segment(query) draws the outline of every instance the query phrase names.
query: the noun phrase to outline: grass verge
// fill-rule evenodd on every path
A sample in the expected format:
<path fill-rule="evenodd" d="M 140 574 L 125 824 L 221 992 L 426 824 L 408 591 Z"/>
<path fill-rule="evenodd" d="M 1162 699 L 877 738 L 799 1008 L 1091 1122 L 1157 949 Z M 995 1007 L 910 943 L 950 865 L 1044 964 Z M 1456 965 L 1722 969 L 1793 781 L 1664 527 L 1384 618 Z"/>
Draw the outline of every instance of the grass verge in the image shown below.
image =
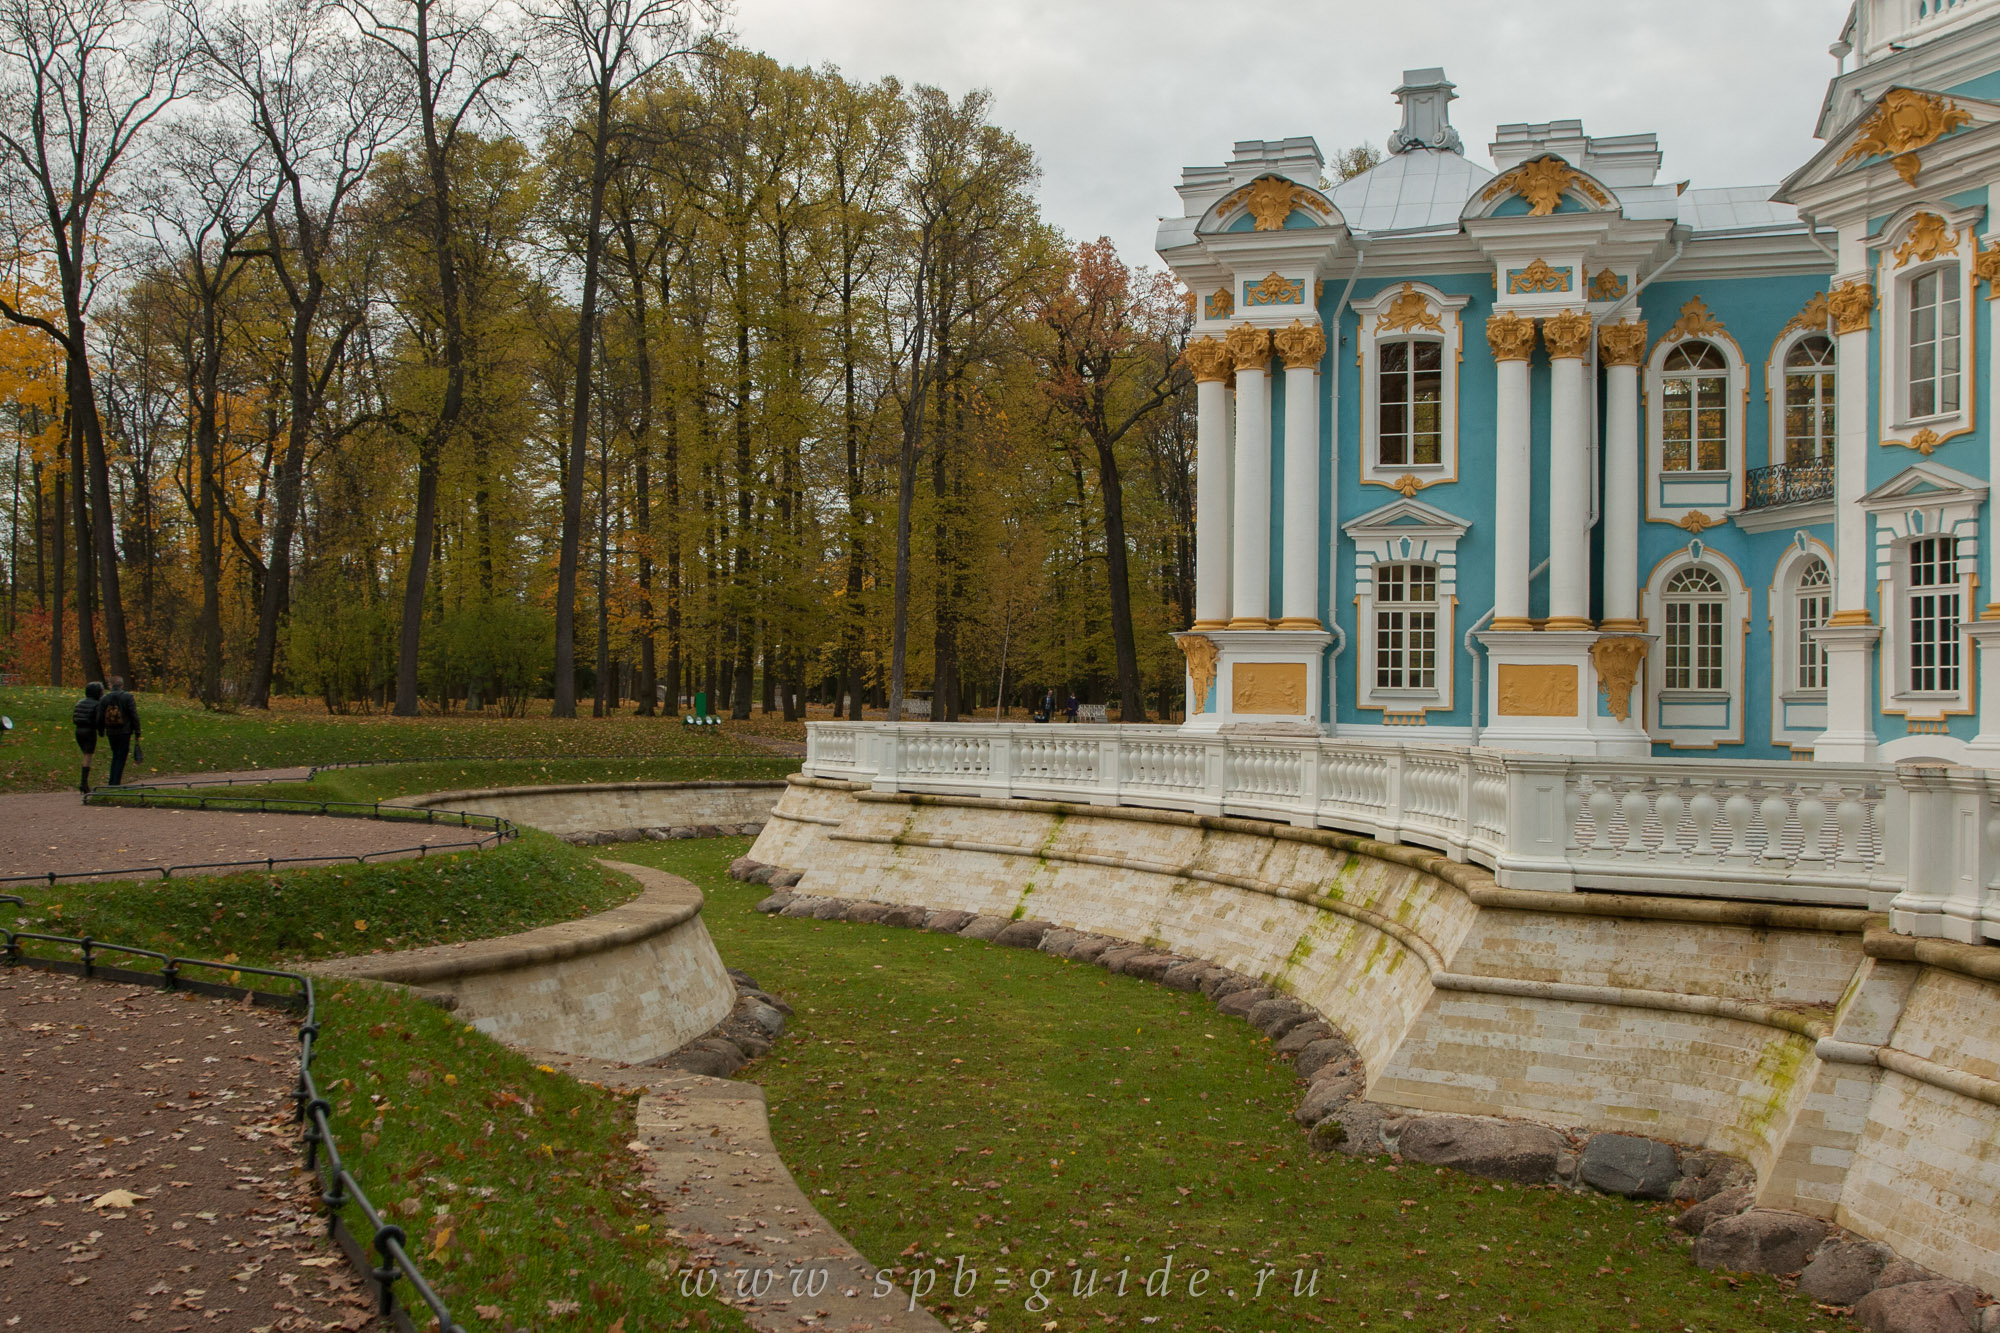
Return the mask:
<path fill-rule="evenodd" d="M 1772 1281 L 1699 1271 L 1667 1223 L 1672 1208 L 1559 1189 L 1503 1187 L 1445 1170 L 1312 1156 L 1290 1116 L 1299 1092 L 1289 1068 L 1247 1024 L 1218 1016 L 1207 1000 L 1040 954 L 912 931 L 759 916 L 748 909 L 766 891 L 725 878 L 744 839 L 621 846 L 614 855 L 690 877 L 710 896 L 705 920 L 724 957 L 796 1006 L 792 1028 L 769 1056 L 741 1073 L 766 1087 L 779 1151 L 803 1187 L 866 1256 L 938 1271 L 929 1306 L 954 1327 L 1012 1333 L 1052 1329 L 1262 1330 L 1292 1328 L 1435 1330 L 1512 1329 L 1599 1333 L 1636 1329 L 1721 1333 L 1830 1330 L 1841 1322 Z M 1096 1273 L 1096 1295 L 1075 1295 Z"/>
<path fill-rule="evenodd" d="M 769 781 L 799 770 L 799 760 L 767 753 L 621 760 L 573 759 L 484 760 L 468 762 L 417 762 L 320 772 L 310 783 L 272 783 L 227 787 L 229 793 L 277 798 L 373 802 L 438 791 L 563 784 L 716 780 Z"/>

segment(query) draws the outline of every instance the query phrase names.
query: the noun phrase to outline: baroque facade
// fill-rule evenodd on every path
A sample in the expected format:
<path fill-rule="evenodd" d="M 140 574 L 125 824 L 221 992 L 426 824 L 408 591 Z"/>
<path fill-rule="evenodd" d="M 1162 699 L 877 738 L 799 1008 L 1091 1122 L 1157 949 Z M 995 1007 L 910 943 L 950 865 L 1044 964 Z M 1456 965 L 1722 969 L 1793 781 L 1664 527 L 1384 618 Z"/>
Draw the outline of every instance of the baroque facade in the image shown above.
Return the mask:
<path fill-rule="evenodd" d="M 1817 123 L 1824 148 L 1777 187 L 1711 188 L 1657 179 L 1662 157 L 1653 134 L 1591 137 L 1576 120 L 1500 126 L 1486 167 L 1470 159 L 1447 111 L 1454 90 L 1440 69 L 1406 71 L 1388 157 L 1368 172 L 1334 183 L 1312 138 L 1239 142 L 1228 164 L 1183 172 L 1183 215 L 1162 222 L 1158 251 L 1194 295 L 1196 325 L 1186 359 L 1199 385 L 1197 620 L 1186 635 L 1189 729 L 1258 725 L 1394 740 L 1483 744 L 1572 755 L 1935 761 L 2000 768 L 2000 575 L 1992 516 L 2000 358 L 1990 302 L 2000 293 L 2000 0 L 1859 0 L 1832 52 L 1839 63 Z"/>

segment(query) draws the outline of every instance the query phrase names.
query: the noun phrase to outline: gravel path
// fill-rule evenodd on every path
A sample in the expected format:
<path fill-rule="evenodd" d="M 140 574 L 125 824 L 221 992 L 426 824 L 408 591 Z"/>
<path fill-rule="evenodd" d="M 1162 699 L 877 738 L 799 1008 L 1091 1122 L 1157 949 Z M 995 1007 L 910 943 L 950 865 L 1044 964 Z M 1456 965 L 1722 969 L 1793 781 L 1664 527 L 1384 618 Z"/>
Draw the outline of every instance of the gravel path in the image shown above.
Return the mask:
<path fill-rule="evenodd" d="M 224 1001 L 19 968 L 0 970 L 0 1236 L 0 1330 L 89 1333 L 135 1326 L 265 1333 L 370 1327 L 372 1304 L 313 1214 L 315 1195 L 290 1119 L 296 1060 L 295 1026 L 289 1016 Z"/>
<path fill-rule="evenodd" d="M 460 843 L 481 836 L 481 830 L 452 826 L 311 815 L 85 806 L 72 792 L 0 795 L 0 876 L 91 871 L 106 877 L 136 868 L 308 856 L 345 857 L 418 846 Z"/>

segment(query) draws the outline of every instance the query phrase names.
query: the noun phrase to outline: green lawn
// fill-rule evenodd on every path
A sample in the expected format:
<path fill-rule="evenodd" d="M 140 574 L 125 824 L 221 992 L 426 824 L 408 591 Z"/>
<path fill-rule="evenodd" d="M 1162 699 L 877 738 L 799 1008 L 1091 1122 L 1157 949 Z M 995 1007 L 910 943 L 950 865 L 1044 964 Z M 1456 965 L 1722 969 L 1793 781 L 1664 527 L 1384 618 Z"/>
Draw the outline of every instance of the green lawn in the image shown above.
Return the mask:
<path fill-rule="evenodd" d="M 436 757 L 527 758 L 570 763 L 562 780 L 575 781 L 614 771 L 575 761 L 610 757 L 651 761 L 669 759 L 718 769 L 713 776 L 747 776 L 796 770 L 797 764 L 747 740 L 748 727 L 685 728 L 676 718 L 643 719 L 627 714 L 601 719 L 502 718 L 494 714 L 400 719 L 381 714 L 332 716 L 302 712 L 211 712 L 179 699 L 147 694 L 139 696 L 148 765 L 133 767 L 131 781 L 163 773 L 193 773 L 376 760 L 428 760 Z M 0 688 L 0 713 L 13 718 L 15 729 L 0 740 L 0 791 L 60 790 L 75 786 L 78 760 L 69 712 L 80 691 L 17 686 Z M 617 770 L 626 776 L 653 776 L 641 764 Z"/>
<path fill-rule="evenodd" d="M 1289 1116 L 1299 1092 L 1289 1069 L 1246 1023 L 1217 1016 L 1205 999 L 1043 955 L 919 932 L 760 916 L 748 909 L 765 890 L 732 882 L 722 873 L 743 839 L 622 846 L 613 854 L 689 876 L 710 895 L 705 919 L 725 959 L 795 1005 L 798 1016 L 772 1053 L 740 1074 L 766 1087 L 781 1155 L 818 1204 L 871 1259 L 940 1269 L 928 1305 L 957 1327 L 1012 1331 L 1096 1328 L 1219 1330 L 1342 1329 L 1703 1330 L 1829 1330 L 1831 1317 L 1767 1279 L 1731 1279 L 1699 1270 L 1667 1223 L 1671 1208 L 1546 1188 L 1504 1188 L 1449 1171 L 1312 1156 Z M 951 1293 L 961 1257 L 979 1280 L 962 1298 Z M 1031 1283 L 1046 1282 L 1049 1307 L 1030 1309 Z M 1166 1296 L 1144 1293 L 1172 1258 Z M 1096 1272 L 1096 1297 L 1072 1294 Z"/>

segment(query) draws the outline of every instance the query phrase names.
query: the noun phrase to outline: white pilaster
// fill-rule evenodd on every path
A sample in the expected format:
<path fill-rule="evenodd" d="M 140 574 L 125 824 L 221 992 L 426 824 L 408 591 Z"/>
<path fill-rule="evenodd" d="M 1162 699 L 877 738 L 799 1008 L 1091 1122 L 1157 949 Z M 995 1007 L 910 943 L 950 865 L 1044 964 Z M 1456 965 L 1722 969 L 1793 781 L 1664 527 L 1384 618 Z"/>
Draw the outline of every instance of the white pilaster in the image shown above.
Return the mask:
<path fill-rule="evenodd" d="M 1229 334 L 1228 347 L 1235 361 L 1237 381 L 1233 503 L 1232 593 L 1230 627 L 1240 629 L 1261 629 L 1269 626 L 1270 498 L 1270 335 L 1267 329 L 1240 326 Z"/>
<path fill-rule="evenodd" d="M 1587 314 L 1567 310 L 1544 321 L 1543 334 L 1551 355 L 1551 454 L 1549 492 L 1550 603 L 1547 630 L 1585 630 L 1591 628 L 1590 609 L 1591 570 L 1589 533 L 1590 479 L 1588 386 L 1584 357 L 1590 341 L 1591 321 Z"/>
<path fill-rule="evenodd" d="M 1642 323 L 1629 323 L 1605 329 L 1599 336 L 1607 377 L 1603 493 L 1604 617 L 1601 628 L 1609 632 L 1636 632 L 1639 628 L 1638 550 L 1641 474 L 1639 420 L 1639 361 L 1645 352 L 1646 326 Z"/>
<path fill-rule="evenodd" d="M 1876 296 L 1865 275 L 1836 281 L 1829 299 L 1837 335 L 1836 386 L 1840 410 L 1836 438 L 1836 480 L 1834 613 L 1827 627 L 1814 633 L 1827 654 L 1827 727 L 1814 744 L 1815 759 L 1832 762 L 1872 762 L 1875 758 L 1873 667 L 1880 632 L 1866 607 L 1871 573 L 1867 514 L 1860 503 L 1866 493 L 1869 446 L 1869 346 Z M 1842 258 L 1849 261 L 1849 237 L 1842 235 Z"/>
<path fill-rule="evenodd" d="M 1197 375 L 1197 485 L 1195 630 L 1225 627 L 1230 619 L 1232 535 L 1232 459 L 1227 355 L 1216 340 L 1205 339 L 1188 353 Z"/>
<path fill-rule="evenodd" d="M 1533 322 L 1513 315 L 1498 315 L 1488 319 L 1487 334 L 1497 360 L 1494 603 L 1493 628 L 1504 631 L 1529 628 L 1530 408 L 1528 361 L 1534 342 Z"/>
<path fill-rule="evenodd" d="M 1284 555 L 1279 629 L 1322 630 L 1318 608 L 1318 568 L 1320 547 L 1319 410 L 1319 367 L 1326 351 L 1326 340 L 1318 325 L 1297 324 L 1277 333 L 1274 340 L 1286 364 L 1285 458 L 1284 469 Z"/>

